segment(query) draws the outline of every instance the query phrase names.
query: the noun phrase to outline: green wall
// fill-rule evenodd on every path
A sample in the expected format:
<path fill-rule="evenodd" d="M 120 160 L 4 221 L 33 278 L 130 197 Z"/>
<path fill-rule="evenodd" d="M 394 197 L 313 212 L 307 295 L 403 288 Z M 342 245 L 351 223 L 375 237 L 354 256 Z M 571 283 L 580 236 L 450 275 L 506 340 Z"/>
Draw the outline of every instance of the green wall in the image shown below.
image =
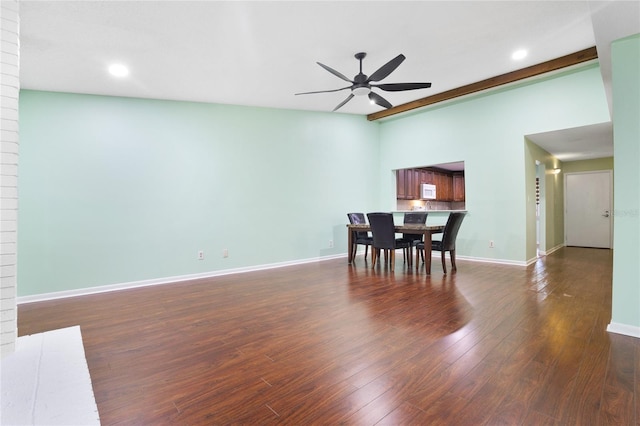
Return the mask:
<path fill-rule="evenodd" d="M 368 189 L 378 185 L 378 125 L 358 116 L 245 107 L 42 92 L 23 90 L 20 95 L 19 258 L 19 296 L 182 276 L 297 261 L 346 253 L 346 211 L 373 211 L 379 204 L 376 192 Z M 204 250 L 205 260 L 197 260 L 197 251 Z M 226 247 L 230 257 L 221 257 Z"/>
<path fill-rule="evenodd" d="M 598 65 L 590 64 L 571 71 L 373 123 L 360 116 L 180 102 L 27 91 L 20 92 L 21 143 L 19 193 L 19 297 L 100 286 L 212 274 L 346 254 L 346 211 L 395 210 L 395 169 L 465 160 L 467 218 L 459 234 L 458 255 L 524 265 L 531 257 L 531 246 L 535 252 L 535 160 L 528 149 L 524 135 L 608 121 L 608 111 Z M 205 252 L 205 260 L 197 260 L 198 249 Z M 488 240 L 495 240 L 495 249 L 488 249 Z M 226 247 L 230 257 L 221 257 Z"/>
<path fill-rule="evenodd" d="M 636 336 L 640 337 L 640 193 L 640 172 L 639 168 L 640 158 L 640 34 L 635 36 L 616 41 L 612 44 L 614 133 L 614 241 L 613 292 L 611 327 L 620 328 L 631 327 Z"/>
<path fill-rule="evenodd" d="M 562 162 L 561 169 L 562 167 L 562 173 L 572 173 L 593 171 L 600 170 L 614 170 L 614 157 L 606 157 L 608 158 L 603 158 L 584 160 L 572 161 L 566 162 Z"/>
<path fill-rule="evenodd" d="M 465 162 L 466 209 L 470 212 L 458 235 L 457 252 L 462 256 L 523 264 L 535 258 L 536 248 L 535 215 L 535 160 L 527 149 L 524 135 L 606 122 L 610 119 L 599 67 L 592 63 L 583 67 L 531 82 L 425 109 L 415 113 L 385 121 L 381 127 L 381 182 L 379 196 L 388 210 L 394 203 L 392 196 L 394 187 L 393 170 L 423 165 L 461 161 Z M 489 240 L 495 241 L 495 248 L 489 248 Z"/>

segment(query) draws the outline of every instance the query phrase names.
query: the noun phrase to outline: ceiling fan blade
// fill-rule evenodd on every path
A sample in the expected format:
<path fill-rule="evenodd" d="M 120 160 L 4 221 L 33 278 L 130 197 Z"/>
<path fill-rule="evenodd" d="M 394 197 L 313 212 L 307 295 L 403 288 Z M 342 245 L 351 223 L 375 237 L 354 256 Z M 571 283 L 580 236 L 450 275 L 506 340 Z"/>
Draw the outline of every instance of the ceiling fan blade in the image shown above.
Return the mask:
<path fill-rule="evenodd" d="M 338 77 L 348 82 L 353 83 L 351 80 L 339 72 L 319 62 L 316 63 L 326 70 Z"/>
<path fill-rule="evenodd" d="M 404 55 L 401 54 L 391 60 L 381 67 L 376 71 L 369 77 L 368 81 L 379 81 L 385 78 L 392 72 L 406 59 Z"/>
<path fill-rule="evenodd" d="M 343 106 L 355 96 L 352 94 L 350 94 L 347 98 L 333 109 L 333 112 L 337 111 L 337 110 Z"/>
<path fill-rule="evenodd" d="M 374 92 L 370 92 L 368 96 L 369 96 L 370 101 L 387 109 L 392 107 L 392 104 L 391 104 L 385 99 L 381 96 Z"/>
<path fill-rule="evenodd" d="M 309 92 L 295 93 L 295 95 L 299 95 L 312 94 L 322 93 L 335 92 L 351 88 L 351 86 L 341 88 L 332 90 L 315 91 Z"/>
<path fill-rule="evenodd" d="M 390 83 L 392 84 L 387 84 L 371 85 L 371 86 L 379 88 L 386 91 L 400 91 L 420 89 L 427 88 L 431 88 L 431 83 Z"/>

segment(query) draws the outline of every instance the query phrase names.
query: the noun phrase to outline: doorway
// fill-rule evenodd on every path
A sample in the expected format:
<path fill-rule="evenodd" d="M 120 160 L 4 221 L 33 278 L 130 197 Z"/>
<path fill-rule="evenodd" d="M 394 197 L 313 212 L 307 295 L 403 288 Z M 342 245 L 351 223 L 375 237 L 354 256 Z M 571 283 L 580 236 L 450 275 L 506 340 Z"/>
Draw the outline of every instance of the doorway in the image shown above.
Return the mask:
<path fill-rule="evenodd" d="M 611 170 L 575 173 L 565 173 L 565 241 L 567 246 L 591 247 L 596 248 L 611 248 L 612 224 L 611 206 L 612 202 L 612 174 Z"/>

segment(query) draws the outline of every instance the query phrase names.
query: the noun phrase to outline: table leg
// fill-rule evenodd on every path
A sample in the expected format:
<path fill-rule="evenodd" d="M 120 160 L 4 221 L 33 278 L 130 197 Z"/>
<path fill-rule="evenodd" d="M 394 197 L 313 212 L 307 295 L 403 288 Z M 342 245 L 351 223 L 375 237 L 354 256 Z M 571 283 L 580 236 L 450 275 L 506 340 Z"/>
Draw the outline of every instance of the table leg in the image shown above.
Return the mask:
<path fill-rule="evenodd" d="M 425 266 L 426 274 L 430 276 L 431 270 L 431 262 L 432 248 L 431 250 L 432 242 L 432 235 L 431 231 L 429 231 L 425 233 L 424 243 L 425 247 L 424 251 L 425 261 Z"/>
<path fill-rule="evenodd" d="M 426 274 L 430 276 L 431 266 L 431 255 L 432 231 L 428 230 L 425 230 L 423 239 L 424 243 L 424 250 L 425 266 Z M 415 259 L 416 269 L 419 268 L 420 262 L 420 251 L 416 249 L 416 257 Z"/>
<path fill-rule="evenodd" d="M 351 264 L 353 260 L 353 252 L 352 248 L 353 240 L 352 241 L 353 236 L 353 232 L 348 226 L 347 228 L 348 236 L 347 241 L 348 239 L 348 263 Z"/>

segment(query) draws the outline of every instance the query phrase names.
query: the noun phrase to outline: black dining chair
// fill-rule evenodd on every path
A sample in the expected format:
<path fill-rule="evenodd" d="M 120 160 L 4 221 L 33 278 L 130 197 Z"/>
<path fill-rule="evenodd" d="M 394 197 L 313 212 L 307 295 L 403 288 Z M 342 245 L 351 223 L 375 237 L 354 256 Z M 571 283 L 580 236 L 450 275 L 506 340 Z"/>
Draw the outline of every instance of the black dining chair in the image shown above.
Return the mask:
<path fill-rule="evenodd" d="M 404 214 L 403 221 L 404 224 L 426 224 L 428 212 L 408 212 Z M 409 242 L 410 246 L 408 250 L 408 256 L 411 257 L 413 256 L 412 252 L 412 248 L 419 242 L 423 242 L 423 234 L 409 234 L 405 233 L 401 235 L 403 240 Z"/>
<path fill-rule="evenodd" d="M 409 243 L 401 238 L 396 238 L 396 235 L 393 214 L 389 213 L 368 213 L 367 215 L 373 236 L 372 253 L 372 263 L 374 268 L 379 259 L 381 249 L 385 250 L 385 258 L 390 261 L 392 271 L 394 270 L 395 262 L 395 249 L 404 249 L 409 247 Z M 411 265 L 411 257 L 408 257 L 408 264 Z"/>
<path fill-rule="evenodd" d="M 365 261 L 367 256 L 369 246 L 372 245 L 373 239 L 368 232 L 364 231 L 352 231 L 352 246 L 348 249 L 351 250 L 351 258 L 355 259 L 358 244 L 359 245 L 365 245 L 365 253 L 364 255 Z M 350 224 L 366 224 L 366 221 L 364 213 L 347 213 Z"/>
<path fill-rule="evenodd" d="M 443 232 L 442 240 L 440 241 L 436 240 L 432 241 L 431 250 L 440 251 L 443 270 L 444 274 L 447 274 L 445 258 L 445 252 L 449 250 L 452 267 L 452 271 L 456 273 L 457 269 L 455 259 L 456 241 L 458 232 L 461 224 L 465 216 L 466 212 L 452 212 L 449 216 Z M 421 250 L 423 261 L 424 259 L 424 242 L 420 242 L 416 244 L 416 249 Z"/>

